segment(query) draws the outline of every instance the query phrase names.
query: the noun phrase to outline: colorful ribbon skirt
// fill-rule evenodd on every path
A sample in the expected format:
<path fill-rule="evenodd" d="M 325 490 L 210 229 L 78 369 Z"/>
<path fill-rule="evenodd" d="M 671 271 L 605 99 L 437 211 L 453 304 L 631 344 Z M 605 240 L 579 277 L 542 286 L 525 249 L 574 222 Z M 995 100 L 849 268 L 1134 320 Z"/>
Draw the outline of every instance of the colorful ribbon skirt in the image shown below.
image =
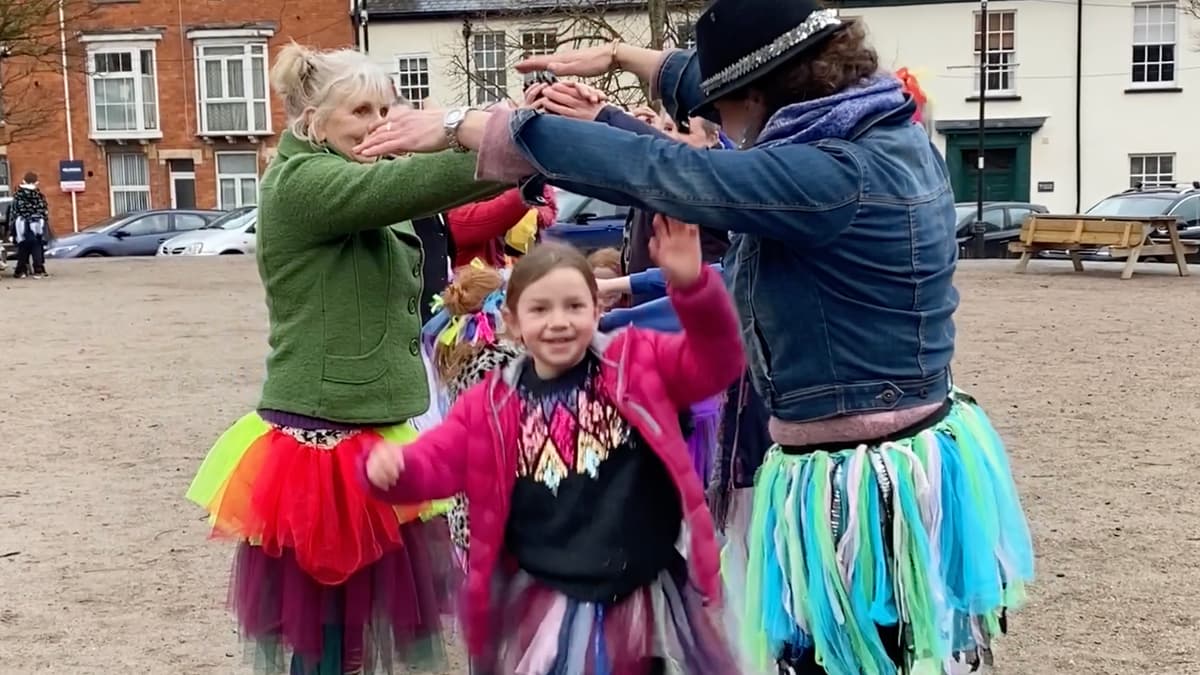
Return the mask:
<path fill-rule="evenodd" d="M 990 662 L 991 640 L 1005 629 L 1006 612 L 1021 605 L 1034 573 L 1033 547 L 1004 446 L 982 409 L 968 395 L 956 390 L 943 416 L 908 438 L 840 450 L 791 453 L 777 446 L 769 452 L 757 476 L 748 531 L 729 535 L 744 538 L 745 552 L 730 551 L 725 560 L 727 588 L 744 596 L 739 616 L 741 643 L 759 669 L 781 660 L 806 673 L 805 663 L 830 675 L 950 673 L 959 662 Z"/>
<path fill-rule="evenodd" d="M 577 601 L 539 583 L 522 571 L 503 583 L 493 630 L 499 637 L 496 655 L 486 660 L 476 659 L 472 664 L 472 675 L 734 675 L 739 672 L 721 628 L 720 616 L 704 605 L 697 591 L 689 585 L 684 575 L 663 571 L 655 581 L 613 605 Z"/>

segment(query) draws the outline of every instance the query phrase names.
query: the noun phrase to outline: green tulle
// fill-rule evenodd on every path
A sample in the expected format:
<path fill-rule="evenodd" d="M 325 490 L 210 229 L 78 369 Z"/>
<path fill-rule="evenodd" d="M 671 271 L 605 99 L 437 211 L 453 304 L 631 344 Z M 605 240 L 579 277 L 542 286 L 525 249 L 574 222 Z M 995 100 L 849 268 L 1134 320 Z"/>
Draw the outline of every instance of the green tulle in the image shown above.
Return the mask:
<path fill-rule="evenodd" d="M 205 508 L 209 508 L 220 492 L 221 488 L 255 441 L 271 430 L 271 425 L 256 412 L 251 412 L 239 419 L 218 438 L 203 461 L 186 494 L 187 499 Z M 418 435 L 412 425 L 407 422 L 373 429 L 386 441 L 397 444 L 409 443 Z M 422 510 L 420 517 L 425 521 L 447 514 L 453 503 L 452 499 L 433 501 Z"/>
<path fill-rule="evenodd" d="M 207 508 L 215 498 L 226 480 L 255 440 L 267 433 L 271 426 L 254 411 L 244 416 L 223 433 L 214 444 L 199 469 L 186 494 L 187 499 L 203 507 Z"/>

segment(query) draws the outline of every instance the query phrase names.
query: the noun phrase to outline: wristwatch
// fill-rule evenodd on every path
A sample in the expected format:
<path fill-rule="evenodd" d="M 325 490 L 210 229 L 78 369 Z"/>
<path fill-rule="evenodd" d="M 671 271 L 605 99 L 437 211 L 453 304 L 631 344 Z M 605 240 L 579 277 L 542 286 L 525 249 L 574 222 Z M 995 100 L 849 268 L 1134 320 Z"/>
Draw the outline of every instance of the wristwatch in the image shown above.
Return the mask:
<path fill-rule="evenodd" d="M 448 110 L 445 114 L 443 122 L 443 128 L 450 148 L 456 152 L 465 153 L 469 150 L 459 141 L 458 132 L 467 115 L 474 108 L 468 107 L 459 107 Z"/>

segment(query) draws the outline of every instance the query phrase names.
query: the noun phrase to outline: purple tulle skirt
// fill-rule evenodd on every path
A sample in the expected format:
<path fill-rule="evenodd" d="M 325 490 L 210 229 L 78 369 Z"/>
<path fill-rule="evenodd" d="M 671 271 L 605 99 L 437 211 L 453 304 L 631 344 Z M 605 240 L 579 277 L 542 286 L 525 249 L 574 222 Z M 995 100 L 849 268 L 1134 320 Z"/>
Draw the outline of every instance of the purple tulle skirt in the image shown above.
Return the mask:
<path fill-rule="evenodd" d="M 404 546 L 385 553 L 378 561 L 357 571 L 343 584 L 332 586 L 320 584 L 300 569 L 292 549 L 284 549 L 280 557 L 269 556 L 260 547 L 240 543 L 235 558 L 229 600 L 244 639 L 248 640 L 248 656 L 257 672 L 299 675 L 336 673 L 390 674 L 404 672 L 436 672 L 446 666 L 442 634 L 443 618 L 453 612 L 453 595 L 457 588 L 444 518 L 428 522 L 416 521 L 400 526 Z"/>
<path fill-rule="evenodd" d="M 712 473 L 716 456 L 718 452 L 720 426 L 722 418 L 724 395 L 720 395 L 691 406 L 691 413 L 693 428 L 688 437 L 688 447 L 695 469 L 703 484 L 707 485 Z"/>

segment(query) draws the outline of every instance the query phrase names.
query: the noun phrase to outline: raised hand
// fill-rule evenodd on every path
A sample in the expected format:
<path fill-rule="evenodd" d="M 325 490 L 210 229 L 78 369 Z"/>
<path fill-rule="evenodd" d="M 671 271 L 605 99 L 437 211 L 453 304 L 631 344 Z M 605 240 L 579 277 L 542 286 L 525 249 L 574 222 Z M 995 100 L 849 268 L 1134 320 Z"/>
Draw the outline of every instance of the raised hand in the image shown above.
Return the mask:
<path fill-rule="evenodd" d="M 402 447 L 381 441 L 371 451 L 366 464 L 367 476 L 372 485 L 381 490 L 386 490 L 394 486 L 404 468 Z"/>
<path fill-rule="evenodd" d="M 445 112 L 438 110 L 420 110 L 409 108 L 393 108 L 389 113 L 387 119 L 377 125 L 359 145 L 353 149 L 356 154 L 367 157 L 436 152 L 448 149 L 449 143 L 444 127 Z"/>
<path fill-rule="evenodd" d="M 698 226 L 685 224 L 675 219 L 657 215 L 653 222 L 654 233 L 649 244 L 649 251 L 653 259 L 661 269 L 669 285 L 678 288 L 687 288 L 699 279 L 702 269 L 702 254 Z"/>
<path fill-rule="evenodd" d="M 519 72 L 524 73 L 541 70 L 549 70 L 559 77 L 568 76 L 577 76 L 590 77 L 604 74 L 617 69 L 616 50 L 619 43 L 610 43 L 587 48 L 557 52 L 550 54 L 531 56 L 516 64 L 516 68 Z"/>

